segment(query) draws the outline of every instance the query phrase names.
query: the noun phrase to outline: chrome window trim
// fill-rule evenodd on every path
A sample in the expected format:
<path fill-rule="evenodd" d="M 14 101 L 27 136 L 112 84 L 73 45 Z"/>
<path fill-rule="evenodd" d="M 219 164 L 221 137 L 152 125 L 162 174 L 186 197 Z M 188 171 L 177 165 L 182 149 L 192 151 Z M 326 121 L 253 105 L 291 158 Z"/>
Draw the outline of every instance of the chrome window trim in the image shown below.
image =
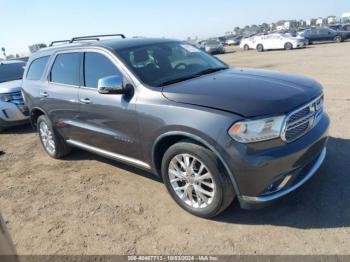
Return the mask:
<path fill-rule="evenodd" d="M 309 126 L 306 131 L 302 133 L 298 136 L 292 140 L 287 140 L 286 136 L 286 132 L 288 127 L 288 122 L 291 117 L 292 116 L 298 112 L 301 111 L 306 108 L 309 107 L 324 96 L 323 92 L 321 95 L 320 95 L 303 106 L 300 107 L 287 114 L 287 115 L 284 121 L 281 131 L 281 136 L 280 136 L 283 141 L 287 143 L 290 143 L 298 139 L 303 136 L 307 133 L 318 123 L 323 112 L 323 107 L 320 115 L 318 112 L 313 112 L 309 114 L 309 115 L 298 120 L 295 122 L 299 122 L 297 126 L 304 124 L 306 119 L 312 120 L 314 120 L 309 123 Z"/>

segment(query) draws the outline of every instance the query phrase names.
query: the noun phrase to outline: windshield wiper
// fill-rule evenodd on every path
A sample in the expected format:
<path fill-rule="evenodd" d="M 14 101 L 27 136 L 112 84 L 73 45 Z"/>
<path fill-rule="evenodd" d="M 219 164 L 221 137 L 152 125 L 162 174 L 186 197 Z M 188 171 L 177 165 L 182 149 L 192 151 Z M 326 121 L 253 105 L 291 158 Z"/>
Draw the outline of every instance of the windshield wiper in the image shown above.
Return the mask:
<path fill-rule="evenodd" d="M 223 70 L 228 69 L 228 67 L 219 67 L 215 68 L 209 68 L 198 72 L 192 75 L 179 78 L 167 81 L 164 82 L 160 84 L 161 87 L 176 83 L 180 82 L 194 78 L 204 75 L 212 73 Z"/>

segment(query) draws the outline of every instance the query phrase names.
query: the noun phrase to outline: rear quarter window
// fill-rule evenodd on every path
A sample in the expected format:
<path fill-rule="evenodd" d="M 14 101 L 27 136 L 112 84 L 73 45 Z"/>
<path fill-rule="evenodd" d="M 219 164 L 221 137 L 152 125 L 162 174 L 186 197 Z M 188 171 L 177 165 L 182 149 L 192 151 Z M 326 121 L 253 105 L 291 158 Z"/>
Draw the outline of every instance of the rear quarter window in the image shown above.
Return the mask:
<path fill-rule="evenodd" d="M 29 67 L 27 74 L 26 79 L 31 80 L 40 80 L 42 77 L 45 69 L 49 60 L 50 56 L 47 56 L 43 57 L 33 60 Z"/>

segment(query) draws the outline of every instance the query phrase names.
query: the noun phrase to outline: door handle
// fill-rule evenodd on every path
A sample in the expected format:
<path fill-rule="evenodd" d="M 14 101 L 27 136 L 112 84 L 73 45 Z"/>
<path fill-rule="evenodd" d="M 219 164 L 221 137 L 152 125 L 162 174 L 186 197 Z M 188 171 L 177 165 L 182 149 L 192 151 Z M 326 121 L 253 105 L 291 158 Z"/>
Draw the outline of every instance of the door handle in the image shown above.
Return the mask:
<path fill-rule="evenodd" d="M 42 97 L 48 97 L 49 95 L 49 93 L 45 91 L 41 91 L 40 94 Z"/>
<path fill-rule="evenodd" d="M 81 103 L 88 104 L 92 103 L 91 99 L 89 98 L 81 98 L 80 101 Z"/>

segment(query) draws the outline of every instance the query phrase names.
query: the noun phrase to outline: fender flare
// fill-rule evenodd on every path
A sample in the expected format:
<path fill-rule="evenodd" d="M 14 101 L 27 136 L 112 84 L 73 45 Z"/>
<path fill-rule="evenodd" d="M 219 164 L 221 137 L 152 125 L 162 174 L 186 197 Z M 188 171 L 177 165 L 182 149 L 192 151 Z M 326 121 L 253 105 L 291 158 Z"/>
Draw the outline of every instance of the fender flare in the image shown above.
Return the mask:
<path fill-rule="evenodd" d="M 239 189 L 239 188 L 234 175 L 230 169 L 229 168 L 226 162 L 216 149 L 208 142 L 202 138 L 196 135 L 187 132 L 181 131 L 170 131 L 161 135 L 157 138 L 153 144 L 152 149 L 152 163 L 154 167 L 155 165 L 155 149 L 157 145 L 163 138 L 173 136 L 180 135 L 194 140 L 204 145 L 214 153 L 219 159 L 222 163 L 229 176 L 235 191 L 236 195 L 239 196 L 241 195 Z"/>

